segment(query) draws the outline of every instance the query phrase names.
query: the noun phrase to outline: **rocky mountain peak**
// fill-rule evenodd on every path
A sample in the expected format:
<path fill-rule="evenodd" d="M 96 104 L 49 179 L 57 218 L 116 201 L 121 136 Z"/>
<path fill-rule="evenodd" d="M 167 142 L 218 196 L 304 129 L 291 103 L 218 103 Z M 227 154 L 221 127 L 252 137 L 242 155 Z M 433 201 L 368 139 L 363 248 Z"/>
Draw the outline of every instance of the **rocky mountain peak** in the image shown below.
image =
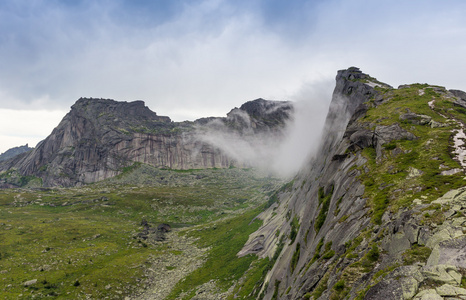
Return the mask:
<path fill-rule="evenodd" d="M 20 177 L 36 178 L 43 186 L 72 186 L 99 181 L 120 174 L 124 168 L 139 162 L 160 168 L 177 169 L 226 168 L 233 165 L 246 166 L 247 162 L 242 161 L 212 141 L 202 140 L 208 130 L 212 134 L 212 126 L 220 124 L 219 136 L 234 132 L 239 138 L 254 135 L 256 131 L 279 132 L 291 114 L 291 104 L 284 102 L 259 99 L 251 102 L 242 109 L 233 109 L 226 118 L 208 118 L 192 122 L 172 122 L 169 117 L 159 116 L 148 108 L 143 101 L 121 102 L 110 99 L 80 98 L 50 135 L 31 152 L 0 164 L 0 172 L 14 169 Z M 13 184 L 6 179 L 3 186 L 9 187 Z M 25 180 L 20 184 L 28 184 Z M 2 183 L 0 176 L 0 188 Z"/>
<path fill-rule="evenodd" d="M 279 114 L 292 111 L 293 107 L 291 102 L 287 101 L 277 101 L 265 100 L 259 97 L 258 99 L 246 102 L 239 108 L 246 112 L 251 116 L 258 118 L 258 117 L 262 117 L 269 116 L 274 113 Z"/>
<path fill-rule="evenodd" d="M 116 101 L 112 99 L 92 98 L 80 98 L 71 108 L 70 114 L 75 114 L 93 118 L 98 118 L 107 115 L 118 118 L 126 119 L 130 119 L 136 116 L 140 119 L 152 120 L 166 122 L 171 122 L 170 117 L 159 116 L 154 112 L 152 111 L 146 106 L 144 101 L 138 100 L 129 102 L 123 101 Z"/>
<path fill-rule="evenodd" d="M 227 115 L 226 122 L 235 127 L 243 130 L 252 128 L 255 131 L 269 130 L 269 129 L 284 125 L 286 120 L 288 120 L 294 111 L 292 103 L 288 101 L 279 101 L 265 100 L 260 98 L 245 103 L 239 108 L 232 109 Z"/>
<path fill-rule="evenodd" d="M 349 67 L 351 68 L 340 70 L 337 73 L 336 79 L 337 81 L 343 79 L 343 78 L 347 80 L 354 80 L 370 78 L 368 77 L 370 76 L 364 73 L 357 67 Z"/>

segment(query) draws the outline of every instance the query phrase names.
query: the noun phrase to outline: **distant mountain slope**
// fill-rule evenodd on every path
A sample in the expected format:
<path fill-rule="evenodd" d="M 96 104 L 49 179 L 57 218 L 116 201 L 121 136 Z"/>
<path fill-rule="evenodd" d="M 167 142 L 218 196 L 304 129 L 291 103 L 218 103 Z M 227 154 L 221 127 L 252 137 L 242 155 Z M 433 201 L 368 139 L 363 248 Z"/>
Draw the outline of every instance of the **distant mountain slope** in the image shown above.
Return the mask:
<path fill-rule="evenodd" d="M 27 145 L 15 147 L 8 150 L 1 154 L 0 155 L 0 161 L 2 161 L 7 160 L 16 156 L 23 153 L 33 150 L 33 148 L 28 147 L 28 144 L 25 144 Z"/>
<path fill-rule="evenodd" d="M 259 143 L 261 138 L 256 138 L 256 134 L 275 134 L 279 137 L 286 120 L 290 118 L 293 108 L 290 102 L 270 101 L 259 99 L 246 103 L 240 108 L 235 108 L 224 118 L 209 118 L 191 122 L 172 122 L 169 117 L 159 116 L 144 105 L 144 101 L 120 102 L 108 99 L 81 98 L 72 106 L 71 110 L 49 136 L 31 152 L 0 164 L 0 171 L 14 170 L 17 174 L 13 177 L 39 178 L 44 186 L 71 186 L 94 182 L 117 175 L 134 163 L 145 163 L 156 167 L 173 169 L 224 168 L 234 165 L 245 166 L 249 163 L 242 161 L 227 149 L 220 149 L 217 145 L 206 138 L 212 130 L 217 134 L 235 133 L 235 137 L 251 137 L 248 142 Z M 4 186 L 12 186 L 7 177 L 3 176 Z"/>

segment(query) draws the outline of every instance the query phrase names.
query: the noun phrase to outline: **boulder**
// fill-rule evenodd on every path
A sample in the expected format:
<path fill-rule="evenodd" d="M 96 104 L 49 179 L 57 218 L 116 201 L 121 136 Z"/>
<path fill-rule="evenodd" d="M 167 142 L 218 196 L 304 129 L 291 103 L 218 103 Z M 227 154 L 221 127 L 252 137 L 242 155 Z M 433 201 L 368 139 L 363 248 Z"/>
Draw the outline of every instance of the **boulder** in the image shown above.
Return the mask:
<path fill-rule="evenodd" d="M 388 249 L 388 251 L 390 255 L 395 255 L 404 251 L 410 248 L 411 244 L 409 240 L 405 234 L 401 232 L 397 232 L 396 234 L 392 236 L 389 242 Z"/>
<path fill-rule="evenodd" d="M 466 269 L 466 235 L 458 238 L 446 240 L 438 244 L 433 250 L 428 260 L 427 265 L 446 264 L 456 266 L 456 267 Z"/>
<path fill-rule="evenodd" d="M 34 279 L 27 281 L 23 283 L 23 286 L 28 287 L 33 285 L 37 283 L 37 279 Z"/>
<path fill-rule="evenodd" d="M 428 290 L 424 290 L 415 295 L 416 296 L 412 299 L 415 300 L 443 300 L 443 296 L 442 298 L 439 294 L 438 295 L 435 289 L 426 289 Z"/>
<path fill-rule="evenodd" d="M 402 128 L 401 128 L 399 124 L 396 123 L 388 126 L 377 126 L 375 130 L 375 134 L 377 139 L 377 143 L 378 145 L 382 145 L 390 142 L 396 140 L 401 140 L 405 139 L 408 140 L 412 140 L 416 139 L 416 136 L 410 132 Z"/>
<path fill-rule="evenodd" d="M 380 158 L 382 154 L 382 146 L 392 141 L 399 140 L 412 140 L 416 139 L 416 136 L 410 132 L 402 128 L 399 124 L 396 123 L 391 125 L 385 126 L 380 125 L 376 127 L 374 132 L 376 141 L 376 148 L 377 158 Z"/>
<path fill-rule="evenodd" d="M 459 90 L 449 90 L 456 98 L 454 102 L 454 104 L 455 104 L 464 108 L 466 108 L 466 92 Z"/>
<path fill-rule="evenodd" d="M 409 224 L 405 224 L 404 229 L 405 234 L 410 243 L 413 244 L 418 242 L 418 238 L 420 229 L 419 226 L 413 223 L 407 223 Z"/>
<path fill-rule="evenodd" d="M 368 290 L 363 300 L 397 299 L 410 299 L 415 296 L 418 291 L 419 283 L 423 281 L 424 277 L 420 272 L 418 266 L 403 266 L 396 269 Z"/>
<path fill-rule="evenodd" d="M 455 286 L 449 285 L 450 284 L 445 284 L 441 286 L 436 288 L 436 292 L 441 296 L 446 297 L 465 296 L 466 296 L 466 289 Z"/>
<path fill-rule="evenodd" d="M 461 274 L 459 274 L 456 267 L 451 265 L 435 265 L 431 266 L 426 266 L 422 268 L 421 272 L 424 277 L 431 280 L 438 282 L 445 283 L 457 286 L 461 283 Z"/>
<path fill-rule="evenodd" d="M 432 119 L 430 116 L 425 115 L 421 115 L 410 112 L 408 113 L 407 113 L 400 115 L 400 120 L 408 122 L 415 125 L 426 125 L 431 123 Z"/>
<path fill-rule="evenodd" d="M 353 133 L 350 137 L 350 142 L 351 140 L 352 144 L 357 146 L 362 149 L 369 147 L 374 145 L 374 132 L 369 130 L 362 129 Z"/>

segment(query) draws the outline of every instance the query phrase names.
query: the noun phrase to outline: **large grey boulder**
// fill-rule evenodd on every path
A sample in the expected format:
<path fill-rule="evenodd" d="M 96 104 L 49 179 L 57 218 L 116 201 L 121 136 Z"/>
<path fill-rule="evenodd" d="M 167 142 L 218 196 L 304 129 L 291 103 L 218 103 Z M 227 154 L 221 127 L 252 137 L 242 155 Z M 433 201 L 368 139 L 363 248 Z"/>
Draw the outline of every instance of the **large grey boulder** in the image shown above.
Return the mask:
<path fill-rule="evenodd" d="M 452 265 L 461 268 L 466 269 L 466 235 L 458 238 L 445 240 L 439 243 L 433 250 L 431 254 L 427 263 L 428 265 L 445 264 Z"/>
<path fill-rule="evenodd" d="M 426 266 L 422 268 L 421 272 L 424 278 L 432 280 L 436 282 L 451 284 L 457 286 L 461 283 L 461 275 L 458 271 L 456 267 L 451 265 L 435 265 L 431 266 Z"/>
<path fill-rule="evenodd" d="M 432 119 L 430 116 L 418 114 L 410 112 L 400 115 L 400 120 L 408 122 L 415 125 L 427 125 L 431 123 Z"/>
<path fill-rule="evenodd" d="M 396 269 L 385 277 L 378 283 L 369 289 L 363 300 L 397 299 L 410 299 L 416 295 L 418 291 L 419 283 L 423 281 L 424 277 L 420 271 L 419 266 L 403 266 Z"/>

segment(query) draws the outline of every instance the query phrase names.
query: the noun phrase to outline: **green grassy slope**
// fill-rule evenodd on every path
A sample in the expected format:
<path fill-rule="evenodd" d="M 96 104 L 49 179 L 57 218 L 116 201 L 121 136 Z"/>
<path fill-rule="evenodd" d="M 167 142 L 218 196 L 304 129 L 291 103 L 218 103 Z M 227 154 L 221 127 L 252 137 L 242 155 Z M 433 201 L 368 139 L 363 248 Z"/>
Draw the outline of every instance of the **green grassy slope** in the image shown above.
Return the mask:
<path fill-rule="evenodd" d="M 165 170 L 152 170 L 146 166 L 137 166 L 118 178 L 81 188 L 41 190 L 0 190 L 0 299 L 24 299 L 51 296 L 67 299 L 94 298 L 122 299 L 126 296 L 138 294 L 146 288 L 150 288 L 148 271 L 156 259 L 170 254 L 181 255 L 182 250 L 173 250 L 169 242 L 150 243 L 136 236 L 142 229 L 141 222 L 145 218 L 153 227 L 162 222 L 170 224 L 177 234 L 196 237 L 196 247 L 209 249 L 204 257 L 205 265 L 197 270 L 184 284 L 179 284 L 170 297 L 174 299 L 181 289 L 191 289 L 210 280 L 218 280 L 220 289 L 227 289 L 241 277 L 255 258 L 251 257 L 237 259 L 236 254 L 247 240 L 249 233 L 257 229 L 259 220 L 249 225 L 267 199 L 266 195 L 277 185 L 277 180 L 261 177 L 252 171 L 243 169 L 217 170 L 192 170 L 180 172 Z M 133 178 L 145 178 L 142 171 L 147 175 L 148 185 L 136 184 Z M 38 281 L 28 286 L 23 283 L 34 279 Z M 168 271 L 176 272 L 175 267 L 167 266 Z"/>

